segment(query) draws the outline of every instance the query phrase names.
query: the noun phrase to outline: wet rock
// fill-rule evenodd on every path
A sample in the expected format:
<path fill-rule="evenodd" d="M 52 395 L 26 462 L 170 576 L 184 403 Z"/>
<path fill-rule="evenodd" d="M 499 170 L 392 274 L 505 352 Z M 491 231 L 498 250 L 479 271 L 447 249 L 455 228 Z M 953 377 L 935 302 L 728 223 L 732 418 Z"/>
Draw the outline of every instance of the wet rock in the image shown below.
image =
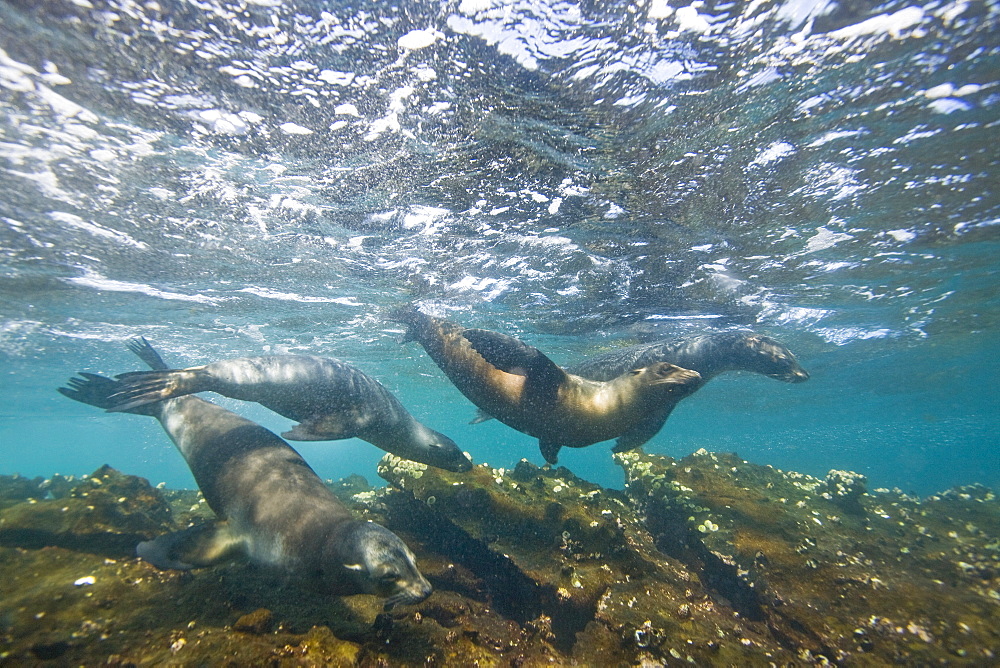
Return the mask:
<path fill-rule="evenodd" d="M 350 503 L 353 496 L 371 491 L 372 487 L 366 478 L 357 474 L 352 474 L 337 481 L 330 480 L 326 481 L 327 487 L 345 503 Z"/>
<path fill-rule="evenodd" d="M 29 499 L 40 499 L 45 497 L 46 493 L 41 487 L 42 479 L 38 478 L 30 479 L 19 474 L 0 476 L 0 509 L 23 502 Z"/>
<path fill-rule="evenodd" d="M 257 610 L 242 616 L 237 620 L 233 627 L 235 631 L 260 635 L 269 632 L 273 626 L 274 621 L 272 612 L 265 608 L 258 608 Z"/>
<path fill-rule="evenodd" d="M 864 508 L 861 503 L 861 499 L 867 492 L 866 484 L 867 480 L 865 476 L 854 472 L 846 471 L 830 470 L 825 478 L 826 491 L 823 495 L 848 513 L 859 515 L 864 514 Z"/>
<path fill-rule="evenodd" d="M 465 474 L 451 474 L 388 456 L 380 462 L 379 473 L 398 489 L 384 496 L 391 528 L 420 525 L 423 547 L 441 551 L 479 578 L 478 588 L 470 594 L 488 601 L 498 612 L 533 634 L 536 642 L 551 643 L 554 650 L 569 657 L 593 651 L 603 656 L 636 660 L 643 653 L 657 661 L 675 660 L 681 646 L 684 660 L 706 661 L 718 651 L 708 647 L 721 633 L 731 636 L 737 633 L 731 610 L 714 608 L 705 590 L 680 562 L 657 550 L 651 535 L 624 497 L 578 478 L 564 468 L 541 469 L 523 461 L 511 472 L 482 465 Z M 740 656 L 781 656 L 785 650 L 766 635 L 751 650 L 739 645 Z M 688 610 L 681 616 L 676 612 L 685 604 Z"/>
<path fill-rule="evenodd" d="M 423 602 L 384 613 L 375 596 L 334 597 L 247 563 L 186 572 L 162 571 L 136 559 L 107 552 L 108 540 L 172 530 L 210 514 L 196 491 L 150 489 L 144 481 L 106 469 L 77 481 L 58 499 L 29 497 L 0 512 L 0 519 L 39 523 L 60 541 L 0 543 L 0 665 L 36 665 L 45 661 L 68 665 L 215 664 L 222 657 L 236 665 L 713 665 L 910 664 L 991 665 L 1000 642 L 1000 509 L 992 491 L 980 486 L 963 487 L 922 500 L 891 490 L 864 491 L 859 477 L 834 471 L 825 479 L 748 464 L 735 455 L 700 452 L 681 460 L 630 453 L 617 457 L 629 480 L 625 493 L 601 489 L 562 469 L 541 469 L 523 461 L 512 472 L 481 465 L 466 474 L 453 474 L 387 456 L 379 466 L 391 487 L 370 490 L 354 479 L 340 483 L 360 517 L 381 521 L 406 540 L 436 591 Z M 114 500 L 118 514 L 103 507 Z M 127 493 L 135 505 L 119 501 Z"/>
<path fill-rule="evenodd" d="M 662 550 L 679 558 L 708 589 L 715 604 L 731 606 L 742 617 L 744 631 L 754 631 L 813 661 L 841 662 L 862 652 L 870 662 L 942 663 L 996 644 L 1000 639 L 998 607 L 985 605 L 997 586 L 996 569 L 1000 531 L 1000 506 L 990 490 L 968 487 L 922 501 L 888 490 L 865 493 L 863 476 L 833 470 L 825 480 L 747 463 L 736 456 L 701 451 L 678 461 L 634 452 L 615 456 L 627 473 L 627 490 Z M 955 575 L 965 563 L 977 585 L 957 586 Z M 981 572 L 962 555 L 987 566 Z"/>
<path fill-rule="evenodd" d="M 0 511 L 0 544 L 26 547 L 59 546 L 118 557 L 131 556 L 137 543 L 173 529 L 174 525 L 169 508 L 157 490 L 151 487 L 146 479 L 125 475 L 105 465 L 88 477 L 80 479 L 64 497 L 19 504 Z"/>

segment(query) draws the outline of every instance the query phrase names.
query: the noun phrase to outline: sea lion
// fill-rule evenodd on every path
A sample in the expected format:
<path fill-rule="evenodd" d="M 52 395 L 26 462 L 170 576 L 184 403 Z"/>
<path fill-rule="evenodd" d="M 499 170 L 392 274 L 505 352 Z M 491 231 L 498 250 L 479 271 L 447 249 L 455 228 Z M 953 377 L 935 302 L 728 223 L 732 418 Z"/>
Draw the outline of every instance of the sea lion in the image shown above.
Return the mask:
<path fill-rule="evenodd" d="M 327 590 L 336 595 L 371 594 L 386 597 L 386 610 L 398 604 L 417 603 L 431 594 L 431 586 L 417 568 L 413 554 L 399 537 L 378 524 L 356 520 L 294 449 L 274 433 L 211 402 L 189 395 L 134 407 L 129 412 L 156 417 L 187 462 L 208 505 L 216 514 L 219 521 L 168 534 L 138 545 L 137 555 L 161 568 L 191 569 L 238 558 L 310 579 L 316 578 Z M 110 397 L 121 388 L 117 380 L 83 372 L 58 391 L 71 399 L 106 409 L 110 404 Z M 142 338 L 129 346 L 153 367 L 166 368 L 155 351 Z"/>
<path fill-rule="evenodd" d="M 663 341 L 620 348 L 568 367 L 569 372 L 594 380 L 609 380 L 629 370 L 658 362 L 667 362 L 701 373 L 703 383 L 726 371 L 751 371 L 789 383 L 798 383 L 809 379 L 809 374 L 799 364 L 793 353 L 781 343 L 769 337 L 749 332 L 724 332 L 704 334 L 676 341 Z"/>
<path fill-rule="evenodd" d="M 582 447 L 617 437 L 615 452 L 629 451 L 643 444 L 657 432 L 650 427 L 662 424 L 678 401 L 696 388 L 701 379 L 697 372 L 666 363 L 659 363 L 626 372 L 607 382 L 593 381 L 565 372 L 540 351 L 504 334 L 480 329 L 465 329 L 453 323 L 412 310 L 402 310 L 393 317 L 409 326 L 405 340 L 416 340 L 463 394 L 479 408 L 513 428 L 538 438 L 541 453 L 547 462 L 555 464 L 560 447 Z"/>
<path fill-rule="evenodd" d="M 212 391 L 230 398 L 256 402 L 300 424 L 281 434 L 286 439 L 300 441 L 335 440 L 357 437 L 397 456 L 455 472 L 470 471 L 472 462 L 451 439 L 417 421 L 383 385 L 352 365 L 328 358 L 294 355 L 279 355 L 230 359 L 184 369 L 125 373 L 117 376 L 121 389 L 111 397 L 110 411 L 128 411 L 149 403 L 204 391 Z"/>
<path fill-rule="evenodd" d="M 799 383 L 809 379 L 809 373 L 800 366 L 793 353 L 781 343 L 769 337 L 749 332 L 725 332 L 704 334 L 676 341 L 663 341 L 621 348 L 567 367 L 568 372 L 593 380 L 608 381 L 631 369 L 638 368 L 661 362 L 665 362 L 697 371 L 702 377 L 701 382 L 692 390 L 692 394 L 717 375 L 730 371 L 751 371 L 789 383 Z M 478 423 L 493 419 L 487 412 L 479 411 L 471 423 Z M 649 425 L 653 436 L 664 426 L 668 413 L 658 426 Z"/>

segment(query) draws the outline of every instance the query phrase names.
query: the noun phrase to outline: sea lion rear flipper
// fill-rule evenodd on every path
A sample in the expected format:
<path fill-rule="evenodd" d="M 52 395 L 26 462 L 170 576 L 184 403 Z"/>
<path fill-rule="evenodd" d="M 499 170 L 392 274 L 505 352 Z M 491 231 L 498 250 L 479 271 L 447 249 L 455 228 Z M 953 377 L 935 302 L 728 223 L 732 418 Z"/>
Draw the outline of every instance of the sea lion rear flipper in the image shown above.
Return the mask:
<path fill-rule="evenodd" d="M 625 433 L 618 438 L 615 445 L 612 450 L 615 453 L 628 452 L 643 445 L 660 431 L 668 418 L 671 411 L 667 411 L 666 413 L 653 416 L 641 422 Z"/>
<path fill-rule="evenodd" d="M 132 338 L 127 344 L 127 348 L 149 366 L 152 370 L 167 370 L 169 368 L 160 355 L 143 336 Z"/>
<path fill-rule="evenodd" d="M 204 367 L 193 367 L 188 369 L 172 370 L 161 370 L 130 372 L 116 375 L 115 379 L 121 383 L 121 389 L 111 397 L 114 404 L 108 412 L 124 412 L 148 404 L 211 389 L 210 374 L 204 371 Z M 159 357 L 154 351 L 155 358 L 143 359 L 149 364 L 156 364 Z"/>
<path fill-rule="evenodd" d="M 69 387 L 63 387 L 57 388 L 60 393 L 67 397 L 77 401 L 108 410 L 116 406 L 116 400 L 112 397 L 121 389 L 121 385 L 118 381 L 95 374 L 80 371 L 80 378 L 74 377 L 68 381 Z M 127 408 L 123 412 L 146 415 L 155 415 L 155 408 L 141 405 Z"/>
<path fill-rule="evenodd" d="M 68 381 L 69 387 L 61 387 L 56 389 L 63 395 L 76 401 L 100 408 L 109 408 L 113 403 L 109 397 L 119 390 L 119 382 L 93 373 L 79 372 L 80 378 L 74 377 Z"/>
<path fill-rule="evenodd" d="M 503 372 L 526 377 L 529 383 L 536 388 L 556 388 L 566 380 L 566 372 L 539 350 L 513 337 L 501 333 L 479 329 L 465 329 L 461 335 L 470 343 L 471 347 L 490 364 Z"/>
<path fill-rule="evenodd" d="M 481 409 L 477 409 L 476 415 L 469 423 L 470 425 L 474 424 L 478 424 L 484 422 L 495 419 L 494 417 Z"/>
<path fill-rule="evenodd" d="M 558 459 L 558 453 L 561 448 L 561 445 L 553 443 L 550 441 L 539 440 L 539 447 L 542 455 L 546 462 L 553 465 L 557 463 Z"/>
<path fill-rule="evenodd" d="M 245 555 L 245 545 L 243 540 L 233 535 L 227 523 L 220 522 L 195 526 L 184 530 L 162 535 L 153 540 L 139 543 L 136 548 L 136 555 L 160 569 L 171 569 L 188 570 L 193 568 L 209 566 L 221 562 L 234 560 Z"/>
<path fill-rule="evenodd" d="M 305 420 L 295 425 L 292 429 L 281 434 L 284 439 L 295 441 L 325 441 L 346 439 L 358 436 L 361 430 L 361 425 L 349 423 L 339 415 L 331 414 Z"/>

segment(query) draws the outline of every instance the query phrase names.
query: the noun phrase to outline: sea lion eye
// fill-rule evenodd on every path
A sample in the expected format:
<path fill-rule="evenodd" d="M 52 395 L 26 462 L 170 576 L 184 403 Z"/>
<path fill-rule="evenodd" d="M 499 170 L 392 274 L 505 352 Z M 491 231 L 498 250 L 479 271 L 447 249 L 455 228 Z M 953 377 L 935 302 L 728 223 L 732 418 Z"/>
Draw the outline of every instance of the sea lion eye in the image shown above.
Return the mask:
<path fill-rule="evenodd" d="M 399 573 L 391 571 L 381 575 L 380 579 L 385 582 L 393 582 L 398 581 L 400 577 Z"/>

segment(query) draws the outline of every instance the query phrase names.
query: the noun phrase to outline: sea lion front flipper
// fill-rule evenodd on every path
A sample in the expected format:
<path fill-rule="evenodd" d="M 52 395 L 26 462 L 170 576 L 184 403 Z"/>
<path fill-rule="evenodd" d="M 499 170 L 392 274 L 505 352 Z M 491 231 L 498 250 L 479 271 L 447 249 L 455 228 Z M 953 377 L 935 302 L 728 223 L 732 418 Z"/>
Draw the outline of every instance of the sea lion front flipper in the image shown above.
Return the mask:
<path fill-rule="evenodd" d="M 476 415 L 469 423 L 470 425 L 477 424 L 495 419 L 492 415 L 481 409 L 477 409 Z"/>
<path fill-rule="evenodd" d="M 666 412 L 667 413 L 655 415 L 639 423 L 618 438 L 612 452 L 617 453 L 621 453 L 630 451 L 643 445 L 659 432 L 662 428 L 670 414 L 671 410 Z"/>
<path fill-rule="evenodd" d="M 347 439 L 358 436 L 361 432 L 364 426 L 356 423 L 351 423 L 343 419 L 343 416 L 333 414 L 317 416 L 307 419 L 295 425 L 292 429 L 281 434 L 284 439 L 296 441 L 323 441 Z"/>
<path fill-rule="evenodd" d="M 245 542 L 234 535 L 226 522 L 215 522 L 196 526 L 183 530 L 162 535 L 153 540 L 139 543 L 136 548 L 136 555 L 158 568 L 186 570 L 232 560 L 245 556 Z"/>
<path fill-rule="evenodd" d="M 566 372 L 539 350 L 513 337 L 501 333 L 479 329 L 465 329 L 461 335 L 470 343 L 471 347 L 490 364 L 503 372 L 526 377 L 529 383 L 536 388 L 550 388 L 554 389 L 566 380 Z"/>
<path fill-rule="evenodd" d="M 546 441 L 539 439 L 539 447 L 542 455 L 546 462 L 553 465 L 557 463 L 558 459 L 558 453 L 562 446 L 550 441 Z"/>

